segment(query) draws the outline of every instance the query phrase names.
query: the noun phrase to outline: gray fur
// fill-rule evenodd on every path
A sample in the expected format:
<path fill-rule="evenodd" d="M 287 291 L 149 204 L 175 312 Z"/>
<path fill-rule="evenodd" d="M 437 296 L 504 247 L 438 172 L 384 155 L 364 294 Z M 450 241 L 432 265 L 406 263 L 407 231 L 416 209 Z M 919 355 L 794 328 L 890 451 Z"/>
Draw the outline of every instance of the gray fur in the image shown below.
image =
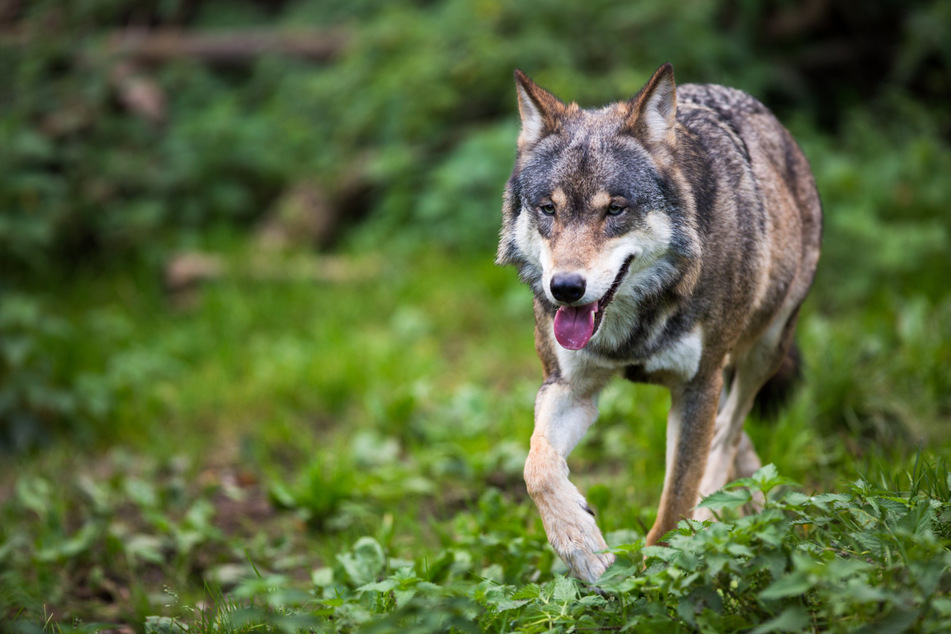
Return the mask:
<path fill-rule="evenodd" d="M 603 541 L 583 504 L 566 504 L 558 497 L 579 495 L 566 479 L 559 479 L 565 457 L 597 415 L 590 403 L 612 374 L 669 386 L 673 399 L 668 434 L 668 470 L 657 521 L 647 539 L 654 543 L 682 517 L 689 517 L 698 497 L 722 486 L 730 475 L 747 471 L 759 461 L 741 427 L 757 390 L 780 365 L 791 343 L 798 309 L 809 289 L 818 259 L 821 228 L 820 202 L 808 164 L 792 137 L 762 104 L 741 91 L 716 85 L 675 85 L 671 65 L 663 65 L 633 99 L 591 111 L 564 104 L 518 71 L 516 76 L 523 127 L 516 162 L 505 192 L 497 263 L 514 265 L 535 296 L 536 346 L 546 379 L 536 405 L 536 427 L 525 476 L 555 548 L 582 578 L 593 582 L 612 558 L 590 550 Z M 551 331 L 558 304 L 545 287 L 553 272 L 545 267 L 587 275 L 593 289 L 620 284 L 612 301 L 599 314 L 594 335 L 583 349 L 571 352 L 560 347 Z M 618 262 L 624 256 L 634 259 L 629 273 L 620 276 Z M 723 405 L 719 401 L 724 373 L 732 378 Z"/>

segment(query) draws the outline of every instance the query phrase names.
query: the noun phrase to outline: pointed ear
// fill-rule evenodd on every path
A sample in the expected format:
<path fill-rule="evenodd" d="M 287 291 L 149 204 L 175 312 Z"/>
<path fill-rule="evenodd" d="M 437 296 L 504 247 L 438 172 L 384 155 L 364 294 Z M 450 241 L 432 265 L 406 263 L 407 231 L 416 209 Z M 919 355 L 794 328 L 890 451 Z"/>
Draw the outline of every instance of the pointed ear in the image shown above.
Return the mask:
<path fill-rule="evenodd" d="M 634 134 L 644 141 L 652 145 L 666 144 L 672 148 L 676 142 L 675 128 L 676 114 L 676 90 L 673 67 L 670 63 L 666 63 L 657 70 L 646 84 L 628 104 L 628 113 L 627 125 Z"/>
<path fill-rule="evenodd" d="M 541 88 L 520 70 L 515 70 L 515 76 L 519 108 L 522 124 L 522 129 L 518 139 L 518 144 L 520 148 L 538 141 L 547 134 L 557 130 L 560 117 L 565 113 L 567 108 L 564 103 L 549 92 Z"/>

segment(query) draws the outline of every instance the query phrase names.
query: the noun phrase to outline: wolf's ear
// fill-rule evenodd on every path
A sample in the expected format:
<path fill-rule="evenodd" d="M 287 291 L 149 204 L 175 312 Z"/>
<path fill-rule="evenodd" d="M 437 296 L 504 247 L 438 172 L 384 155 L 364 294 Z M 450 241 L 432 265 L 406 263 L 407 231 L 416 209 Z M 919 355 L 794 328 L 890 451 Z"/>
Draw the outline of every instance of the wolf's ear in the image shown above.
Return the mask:
<path fill-rule="evenodd" d="M 559 118 L 565 113 L 567 108 L 564 103 L 553 95 L 536 84 L 525 74 L 519 70 L 515 70 L 515 76 L 518 99 L 518 103 L 522 124 L 522 129 L 518 139 L 518 144 L 520 148 L 538 141 L 548 133 L 553 132 L 558 128 Z"/>
<path fill-rule="evenodd" d="M 628 103 L 628 112 L 627 125 L 632 132 L 647 143 L 654 145 L 666 144 L 672 148 L 676 142 L 675 130 L 676 108 L 676 90 L 673 67 L 670 63 L 664 63 L 654 74 L 641 90 Z"/>

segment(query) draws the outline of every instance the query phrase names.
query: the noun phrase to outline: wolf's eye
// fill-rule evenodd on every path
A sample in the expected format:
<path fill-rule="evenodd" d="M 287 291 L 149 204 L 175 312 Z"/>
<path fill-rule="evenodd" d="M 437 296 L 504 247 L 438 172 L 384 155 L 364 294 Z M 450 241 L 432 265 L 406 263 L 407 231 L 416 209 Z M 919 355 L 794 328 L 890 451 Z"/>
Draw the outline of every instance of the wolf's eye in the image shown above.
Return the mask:
<path fill-rule="evenodd" d="M 551 202 L 546 202 L 539 205 L 538 208 L 543 214 L 548 215 L 554 215 L 555 211 L 555 205 Z"/>
<path fill-rule="evenodd" d="M 622 203 L 613 202 L 608 205 L 607 211 L 608 215 L 616 216 L 621 214 L 626 208 Z"/>

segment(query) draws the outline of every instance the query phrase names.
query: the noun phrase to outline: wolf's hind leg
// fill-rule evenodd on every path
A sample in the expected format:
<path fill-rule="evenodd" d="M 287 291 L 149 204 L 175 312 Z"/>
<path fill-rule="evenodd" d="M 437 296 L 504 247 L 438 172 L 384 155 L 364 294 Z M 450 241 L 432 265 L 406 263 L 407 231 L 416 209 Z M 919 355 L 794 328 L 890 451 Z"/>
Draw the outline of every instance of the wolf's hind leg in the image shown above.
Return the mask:
<path fill-rule="evenodd" d="M 731 479 L 746 478 L 751 476 L 762 467 L 762 463 L 747 432 L 744 431 L 736 448 L 736 455 L 734 459 L 733 472 L 730 477 Z"/>
<path fill-rule="evenodd" d="M 736 364 L 736 368 L 726 401 L 717 414 L 713 440 L 700 490 L 701 496 L 708 496 L 724 486 L 732 478 L 748 476 L 755 472 L 761 464 L 749 437 L 743 430 L 744 421 L 752 408 L 756 393 L 781 364 L 792 341 L 796 320 L 796 311 L 792 309 L 790 318 L 780 317 Z M 706 509 L 698 509 L 694 514 L 695 519 L 712 519 L 712 514 Z"/>
<path fill-rule="evenodd" d="M 549 540 L 555 551 L 570 567 L 576 576 L 589 583 L 594 583 L 614 560 L 614 555 L 602 552 L 607 546 L 584 497 L 568 479 L 569 470 L 565 459 L 597 417 L 596 396 L 604 382 L 599 382 L 595 389 L 580 393 L 565 381 L 545 382 L 536 398 L 535 427 L 531 440 L 530 452 L 525 464 L 524 475 L 528 491 L 539 510 Z"/>
<path fill-rule="evenodd" d="M 714 376 L 699 377 L 687 384 L 671 389 L 671 407 L 668 417 L 664 484 L 657 517 L 645 540 L 648 545 L 655 544 L 682 519 L 690 516 L 696 504 L 707 451 L 714 428 L 714 419 L 722 383 L 722 373 L 717 372 Z"/>

